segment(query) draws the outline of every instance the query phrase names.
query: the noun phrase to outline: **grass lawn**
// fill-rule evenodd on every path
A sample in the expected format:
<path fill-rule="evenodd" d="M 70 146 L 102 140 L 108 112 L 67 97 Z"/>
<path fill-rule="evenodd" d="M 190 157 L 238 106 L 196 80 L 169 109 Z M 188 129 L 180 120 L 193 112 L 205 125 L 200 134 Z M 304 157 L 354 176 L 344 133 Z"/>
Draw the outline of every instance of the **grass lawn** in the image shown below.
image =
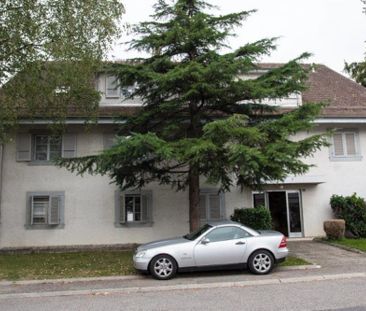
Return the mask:
<path fill-rule="evenodd" d="M 127 275 L 135 273 L 132 262 L 132 251 L 84 251 L 86 252 L 66 253 L 48 253 L 26 254 L 0 254 L 0 280 L 37 279 L 63 278 L 80 277 L 93 277 L 102 276 Z"/>
<path fill-rule="evenodd" d="M 333 243 L 349 247 L 357 249 L 366 252 L 366 238 L 358 239 L 348 239 L 344 238 L 346 239 L 330 241 Z"/>
<path fill-rule="evenodd" d="M 278 265 L 281 266 L 291 266 L 306 265 L 310 265 L 312 264 L 308 262 L 303 259 L 297 257 L 289 256 L 288 256 L 285 262 L 284 262 Z"/>
<path fill-rule="evenodd" d="M 132 261 L 132 251 L 84 251 L 86 252 L 66 253 L 50 253 L 28 254 L 4 254 L 0 255 L 0 280 L 6 280 L 49 279 L 80 277 L 91 277 L 135 274 Z M 292 266 L 310 264 L 302 259 L 289 256 L 286 261 L 280 264 L 280 266 Z"/>

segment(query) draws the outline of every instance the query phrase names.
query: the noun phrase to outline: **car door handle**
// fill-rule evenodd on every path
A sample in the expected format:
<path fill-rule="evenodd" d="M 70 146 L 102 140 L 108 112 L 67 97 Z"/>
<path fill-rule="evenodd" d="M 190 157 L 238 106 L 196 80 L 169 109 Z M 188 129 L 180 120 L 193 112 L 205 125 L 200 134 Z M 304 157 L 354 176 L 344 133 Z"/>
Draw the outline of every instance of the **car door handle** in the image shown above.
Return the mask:
<path fill-rule="evenodd" d="M 239 245 L 243 245 L 246 243 L 242 241 L 240 241 L 234 244 Z"/>

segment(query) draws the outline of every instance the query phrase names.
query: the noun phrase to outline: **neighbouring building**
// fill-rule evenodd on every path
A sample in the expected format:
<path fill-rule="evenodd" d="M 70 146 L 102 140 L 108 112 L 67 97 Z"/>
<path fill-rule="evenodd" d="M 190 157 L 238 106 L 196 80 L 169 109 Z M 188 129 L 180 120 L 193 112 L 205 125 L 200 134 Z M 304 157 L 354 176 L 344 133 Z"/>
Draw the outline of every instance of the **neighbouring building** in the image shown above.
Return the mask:
<path fill-rule="evenodd" d="M 169 187 L 152 184 L 140 191 L 128 191 L 121 193 L 107 177 L 85 175 L 81 177 L 53 165 L 51 159 L 56 156 L 72 157 L 98 153 L 112 144 L 116 127 L 112 116 L 118 111 L 135 112 L 141 104 L 137 100 L 123 101 L 124 92 L 114 86 L 114 78 L 106 75 L 100 75 L 97 88 L 102 92 L 99 125 L 85 132 L 82 117 L 70 116 L 67 120 L 67 132 L 62 136 L 53 136 L 47 129 L 48 119 L 22 120 L 19 131 L 13 135 L 12 140 L 1 149 L 0 222 L 0 249 L 8 248 L 138 243 L 183 234 L 189 231 L 188 192 L 176 192 Z M 329 201 L 331 194 L 349 195 L 355 192 L 366 197 L 366 107 L 366 89 L 323 65 L 319 65 L 309 76 L 309 88 L 304 92 L 270 103 L 289 110 L 307 102 L 326 101 L 328 105 L 316 121 L 315 133 L 335 128 L 330 147 L 324 148 L 306 161 L 315 165 L 306 175 L 288 178 L 284 181 L 265 185 L 263 193 L 246 189 L 242 192 L 234 187 L 231 192 L 218 194 L 217 186 L 206 184 L 202 178 L 200 211 L 202 221 L 228 219 L 235 208 L 254 207 L 263 204 L 269 208 L 272 214 L 275 228 L 291 237 L 308 237 L 324 235 L 323 221 L 332 217 Z M 263 70 L 277 65 L 273 64 L 262 64 Z M 304 132 L 298 134 L 300 138 L 309 134 Z"/>

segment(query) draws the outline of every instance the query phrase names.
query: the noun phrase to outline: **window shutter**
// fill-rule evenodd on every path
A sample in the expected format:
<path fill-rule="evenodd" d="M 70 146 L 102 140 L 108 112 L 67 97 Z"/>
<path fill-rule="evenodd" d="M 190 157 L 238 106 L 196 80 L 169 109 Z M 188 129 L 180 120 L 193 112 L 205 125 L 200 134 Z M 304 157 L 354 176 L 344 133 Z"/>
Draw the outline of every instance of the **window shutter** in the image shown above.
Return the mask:
<path fill-rule="evenodd" d="M 61 201 L 61 197 L 59 196 L 52 196 L 51 195 L 50 200 L 48 215 L 48 224 L 52 225 L 56 225 L 60 223 L 60 217 Z"/>
<path fill-rule="evenodd" d="M 151 222 L 152 220 L 152 192 L 150 191 L 142 191 L 141 193 L 142 211 L 142 219 L 140 219 L 144 222 Z"/>
<path fill-rule="evenodd" d="M 76 134 L 64 134 L 63 137 L 63 144 L 62 157 L 65 158 L 71 158 L 76 157 Z"/>
<path fill-rule="evenodd" d="M 219 220 L 221 219 L 220 202 L 220 196 L 217 194 L 210 194 L 209 197 L 209 215 L 210 215 L 209 219 L 212 220 Z"/>
<path fill-rule="evenodd" d="M 343 137 L 342 133 L 336 133 L 334 134 L 333 135 L 333 145 L 334 155 L 336 156 L 340 156 L 344 155 Z"/>
<path fill-rule="evenodd" d="M 125 201 L 125 197 L 123 193 L 120 193 L 119 196 L 119 214 L 119 223 L 124 224 L 126 221 Z"/>
<path fill-rule="evenodd" d="M 347 155 L 355 155 L 357 154 L 356 147 L 355 138 L 355 134 L 353 133 L 345 133 L 346 144 L 347 150 Z"/>
<path fill-rule="evenodd" d="M 206 195 L 200 195 L 200 199 L 199 214 L 201 220 L 207 220 L 206 207 Z"/>
<path fill-rule="evenodd" d="M 16 139 L 16 161 L 20 162 L 25 161 L 31 161 L 31 135 L 28 133 L 18 133 Z"/>
<path fill-rule="evenodd" d="M 103 136 L 103 146 L 104 150 L 110 149 L 115 143 L 115 135 L 112 133 L 104 133 Z"/>
<path fill-rule="evenodd" d="M 29 196 L 28 199 L 30 206 L 30 224 L 33 225 L 33 221 L 34 207 L 33 200 L 33 196 Z"/>

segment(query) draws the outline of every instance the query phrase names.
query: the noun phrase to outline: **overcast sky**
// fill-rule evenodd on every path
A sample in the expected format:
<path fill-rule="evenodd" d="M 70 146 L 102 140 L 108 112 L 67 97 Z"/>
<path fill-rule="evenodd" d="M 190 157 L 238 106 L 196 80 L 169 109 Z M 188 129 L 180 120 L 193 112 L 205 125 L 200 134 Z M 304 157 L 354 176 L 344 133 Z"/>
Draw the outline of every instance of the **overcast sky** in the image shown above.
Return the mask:
<path fill-rule="evenodd" d="M 324 64 L 339 72 L 343 72 L 344 61 L 351 62 L 363 59 L 366 48 L 366 14 L 362 13 L 363 3 L 359 0 L 208 0 L 209 3 L 219 6 L 220 10 L 216 14 L 223 14 L 245 10 L 258 9 L 244 24 L 242 28 L 236 29 L 237 36 L 229 41 L 232 48 L 264 38 L 279 37 L 277 50 L 269 57 L 262 58 L 262 62 L 285 62 L 298 56 L 303 52 L 310 52 L 314 55 L 309 61 Z M 149 15 L 153 12 L 152 7 L 156 0 L 123 0 L 127 13 L 123 16 L 124 22 L 135 23 L 149 19 Z M 135 52 L 127 52 L 125 46 L 117 44 L 110 55 L 114 59 L 124 59 L 140 55 Z"/>

